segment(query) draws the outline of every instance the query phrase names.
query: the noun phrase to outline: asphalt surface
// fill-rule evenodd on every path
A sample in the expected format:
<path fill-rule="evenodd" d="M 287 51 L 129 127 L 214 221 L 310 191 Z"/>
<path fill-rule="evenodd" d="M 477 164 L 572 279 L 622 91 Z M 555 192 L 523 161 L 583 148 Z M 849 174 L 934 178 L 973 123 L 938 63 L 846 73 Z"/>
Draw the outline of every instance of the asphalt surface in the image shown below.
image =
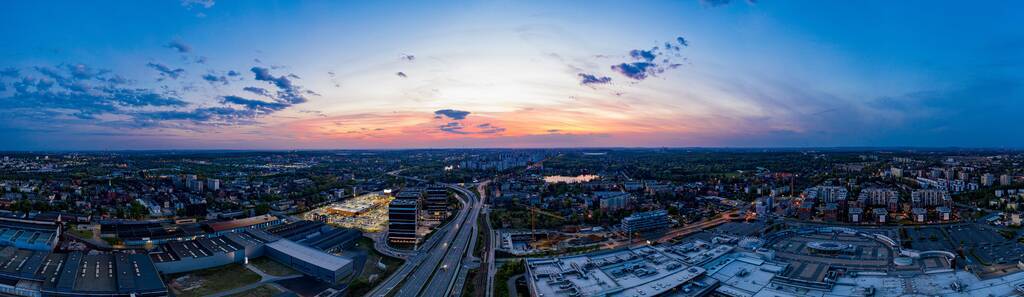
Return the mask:
<path fill-rule="evenodd" d="M 474 222 L 480 210 L 480 204 L 473 193 L 463 188 L 449 185 L 454 190 L 460 193 L 458 196 L 464 205 L 453 220 L 439 229 L 423 244 L 418 252 L 412 256 L 393 274 L 385 281 L 369 292 L 366 296 L 377 297 L 392 296 L 407 297 L 418 296 L 424 292 L 423 296 L 439 296 L 446 295 L 451 287 L 453 278 L 462 262 L 463 256 L 469 247 L 470 238 L 475 235 L 471 227 L 475 224 L 466 225 L 467 219 L 473 218 L 467 222 Z M 429 281 L 432 290 L 423 290 Z M 438 271 L 436 279 L 430 278 Z M 443 282 L 443 287 L 434 283 Z"/>
<path fill-rule="evenodd" d="M 477 234 L 476 229 L 476 222 L 482 208 L 482 204 L 478 202 L 475 194 L 464 188 L 456 186 L 449 186 L 454 190 L 467 198 L 467 205 L 466 209 L 469 209 L 469 215 L 458 225 L 454 226 L 457 234 L 454 241 L 450 245 L 443 258 L 438 269 L 435 270 L 433 276 L 429 281 L 427 287 L 417 296 L 449 296 L 455 280 L 458 275 L 466 269 L 463 265 L 467 257 L 471 257 L 470 253 L 466 253 L 472 248 L 472 243 Z"/>

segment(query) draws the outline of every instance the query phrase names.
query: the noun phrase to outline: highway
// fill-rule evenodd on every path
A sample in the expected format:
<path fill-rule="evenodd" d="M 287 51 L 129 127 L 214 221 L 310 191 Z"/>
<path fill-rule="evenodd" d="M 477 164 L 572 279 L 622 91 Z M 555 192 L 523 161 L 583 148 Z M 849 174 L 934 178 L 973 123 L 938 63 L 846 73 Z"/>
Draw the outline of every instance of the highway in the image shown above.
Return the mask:
<path fill-rule="evenodd" d="M 394 296 L 403 297 L 422 296 L 440 296 L 447 295 L 462 264 L 472 238 L 476 236 L 475 227 L 475 221 L 481 209 L 481 205 L 474 194 L 464 188 L 453 185 L 446 185 L 457 193 L 456 197 L 464 204 L 454 219 L 439 229 L 400 268 L 385 281 L 369 292 L 366 296 L 377 297 Z M 430 287 L 427 291 L 423 289 L 429 281 Z"/>
<path fill-rule="evenodd" d="M 452 185 L 448 186 L 463 196 L 467 197 L 468 204 L 465 208 L 469 209 L 469 215 L 464 219 L 462 224 L 455 226 L 457 234 L 454 240 L 446 252 L 439 268 L 434 271 L 434 275 L 429 280 L 427 287 L 418 296 L 450 296 L 456 278 L 460 272 L 465 272 L 463 265 L 465 259 L 471 256 L 469 252 L 472 248 L 471 244 L 476 236 L 476 222 L 482 208 L 482 203 L 479 203 L 475 194 L 464 188 Z M 414 295 L 397 295 L 400 297 Z"/>

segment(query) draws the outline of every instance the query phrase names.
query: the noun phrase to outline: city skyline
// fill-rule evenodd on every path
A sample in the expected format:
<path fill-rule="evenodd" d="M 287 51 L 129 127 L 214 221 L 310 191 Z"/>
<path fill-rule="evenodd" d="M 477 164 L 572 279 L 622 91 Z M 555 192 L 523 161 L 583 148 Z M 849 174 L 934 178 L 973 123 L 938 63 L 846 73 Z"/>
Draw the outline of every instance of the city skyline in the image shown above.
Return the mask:
<path fill-rule="evenodd" d="M 1015 25 L 1020 3 L 1004 2 L 982 6 L 959 3 L 903 2 L 812 3 L 773 1 L 664 1 L 636 3 L 608 1 L 522 2 L 242 2 L 185 0 L 154 2 L 19 2 L 0 13 L 6 24 L 0 31 L 6 38 L 0 50 L 0 150 L 271 149 L 347 149 L 541 147 L 1024 147 L 1014 120 L 1024 108 L 1024 33 Z"/>

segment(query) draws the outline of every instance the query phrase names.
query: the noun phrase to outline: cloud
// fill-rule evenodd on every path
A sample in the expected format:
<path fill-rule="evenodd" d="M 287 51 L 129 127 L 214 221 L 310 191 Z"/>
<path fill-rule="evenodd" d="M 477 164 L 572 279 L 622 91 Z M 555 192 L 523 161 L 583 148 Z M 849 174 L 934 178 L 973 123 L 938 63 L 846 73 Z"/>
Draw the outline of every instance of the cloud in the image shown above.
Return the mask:
<path fill-rule="evenodd" d="M 460 134 L 464 134 L 465 133 L 461 131 L 464 127 L 461 123 L 457 122 L 449 122 L 440 126 L 439 127 L 440 130 L 445 132 L 452 133 Z"/>
<path fill-rule="evenodd" d="M 222 102 L 232 104 L 240 105 L 252 110 L 255 110 L 266 113 L 282 110 L 292 105 L 286 103 L 278 102 L 268 102 L 257 100 L 249 99 L 237 96 L 222 96 Z"/>
<path fill-rule="evenodd" d="M 728 5 L 732 3 L 732 0 L 699 0 L 699 1 L 702 6 L 711 8 L 716 7 L 724 6 Z M 757 3 L 757 0 L 746 0 L 747 4 L 753 5 Z"/>
<path fill-rule="evenodd" d="M 635 62 L 633 63 L 623 63 L 611 66 L 612 70 L 635 80 L 642 80 L 658 72 L 655 64 L 647 62 Z"/>
<path fill-rule="evenodd" d="M 269 69 L 261 67 L 252 67 L 251 70 L 254 74 L 256 80 L 261 81 L 271 82 L 281 90 L 288 90 L 293 88 L 292 82 L 285 76 L 275 77 L 269 73 Z"/>
<path fill-rule="evenodd" d="M 688 47 L 688 42 L 686 38 L 679 36 L 681 37 L 677 37 L 676 41 L 682 46 L 686 47 L 687 45 Z"/>
<path fill-rule="evenodd" d="M 35 122 L 42 126 L 55 125 L 61 129 L 73 128 L 104 127 L 131 129 L 161 128 L 191 130 L 196 129 L 196 125 L 213 126 L 255 124 L 258 117 L 288 108 L 292 103 L 286 101 L 268 102 L 236 96 L 222 96 L 220 103 L 237 107 L 221 106 L 189 108 L 192 104 L 182 99 L 178 93 L 190 90 L 186 87 L 177 90 L 167 86 L 155 90 L 131 86 L 131 82 L 107 70 L 93 68 L 83 64 L 62 64 L 55 67 L 39 66 L 26 69 L 6 69 L 4 74 L 15 76 L 12 85 L 15 89 L 0 98 L 0 117 L 15 121 Z M 181 72 L 160 64 L 150 63 L 150 67 L 161 71 L 161 75 L 171 77 L 180 76 Z M 211 75 L 217 78 L 203 77 L 208 81 L 226 81 L 226 76 Z"/>
<path fill-rule="evenodd" d="M 263 88 L 255 87 L 244 87 L 243 90 L 251 93 L 259 95 L 268 97 L 273 98 L 273 94 L 271 93 L 267 90 Z"/>
<path fill-rule="evenodd" d="M 207 8 L 207 9 L 212 7 L 216 4 L 214 0 L 181 0 L 181 5 L 188 8 L 197 7 Z"/>
<path fill-rule="evenodd" d="M 633 50 L 628 54 L 635 59 L 640 60 L 644 60 L 648 62 L 652 62 L 656 57 L 653 51 L 645 50 Z"/>
<path fill-rule="evenodd" d="M 605 84 L 610 83 L 612 79 L 609 77 L 604 76 L 600 77 L 590 74 L 582 73 L 578 73 L 578 75 L 581 79 L 581 84 L 585 85 L 596 84 Z"/>
<path fill-rule="evenodd" d="M 443 132 L 462 135 L 481 134 L 497 134 L 505 132 L 505 128 L 495 126 L 489 123 L 485 123 L 476 125 L 476 129 L 470 130 L 460 122 L 454 121 L 456 122 L 448 122 L 439 126 L 438 129 Z"/>
<path fill-rule="evenodd" d="M 406 78 L 408 77 L 406 73 L 399 71 L 401 72 L 397 72 L 396 75 L 402 78 Z"/>
<path fill-rule="evenodd" d="M 233 77 L 239 76 L 242 74 L 234 70 L 231 70 L 227 72 L 227 74 L 228 76 Z"/>
<path fill-rule="evenodd" d="M 113 114 L 133 116 L 137 108 L 147 107 L 168 108 L 186 107 L 188 103 L 176 97 L 160 94 L 147 89 L 129 88 L 124 88 L 108 85 L 99 85 L 84 81 L 77 81 L 66 86 L 56 85 L 52 80 L 23 78 L 16 86 L 15 92 L 6 98 L 0 98 L 0 110 L 8 111 L 17 114 L 19 110 L 27 109 L 36 111 L 40 110 L 57 112 L 52 116 L 63 114 L 88 115 Z"/>
<path fill-rule="evenodd" d="M 336 88 L 340 88 L 341 84 L 337 81 L 336 77 L 336 73 L 332 71 L 328 71 L 327 73 L 329 77 L 331 82 Z"/>
<path fill-rule="evenodd" d="M 18 76 L 20 72 L 17 68 L 9 67 L 1 70 L 0 71 L 0 77 L 16 77 Z"/>
<path fill-rule="evenodd" d="M 155 63 L 151 62 L 146 64 L 147 66 L 156 70 L 160 73 L 161 76 L 169 77 L 173 79 L 177 79 L 184 74 L 185 70 L 181 68 L 177 68 L 173 69 L 166 65 L 159 63 Z"/>
<path fill-rule="evenodd" d="M 202 76 L 202 79 L 210 83 L 210 84 L 214 84 L 219 83 L 223 85 L 227 85 L 230 83 L 229 82 L 226 76 L 219 76 L 212 74 L 206 74 Z"/>
<path fill-rule="evenodd" d="M 71 74 L 71 76 L 77 79 L 90 79 L 110 72 L 106 70 L 97 70 L 92 68 L 87 65 L 78 63 L 80 64 L 65 64 L 61 65 Z"/>
<path fill-rule="evenodd" d="M 731 0 L 700 0 L 701 5 L 702 5 L 706 7 L 716 7 L 723 6 L 727 5 L 731 3 Z"/>
<path fill-rule="evenodd" d="M 471 112 L 451 109 L 441 109 L 443 110 L 438 110 L 434 112 L 435 118 L 439 118 L 446 117 L 455 120 L 462 120 L 466 118 Z"/>
<path fill-rule="evenodd" d="M 302 88 L 294 84 L 288 77 L 297 78 L 299 77 L 293 74 L 285 76 L 275 76 L 269 73 L 269 69 L 261 67 L 255 66 L 250 69 L 255 75 L 255 80 L 269 82 L 276 86 L 279 90 L 274 98 L 292 104 L 300 104 L 309 100 L 303 95 L 305 93 Z"/>
<path fill-rule="evenodd" d="M 135 124 L 139 127 L 158 127 L 162 125 L 161 121 L 190 121 L 197 124 L 210 125 L 228 125 L 247 124 L 258 115 L 257 111 L 252 109 L 238 109 L 227 107 L 209 107 L 207 108 L 199 108 L 189 111 L 166 111 L 146 112 L 138 114 Z"/>
<path fill-rule="evenodd" d="M 189 45 L 177 40 L 174 40 L 165 45 L 165 47 L 172 49 L 180 53 L 187 53 L 191 52 L 192 48 Z"/>
<path fill-rule="evenodd" d="M 688 47 L 688 41 L 683 37 L 678 37 L 675 39 L 676 45 L 671 42 L 664 42 L 663 47 L 655 46 L 648 50 L 635 49 L 628 53 L 630 57 L 637 61 L 620 63 L 610 66 L 612 70 L 629 78 L 636 80 L 643 80 L 647 78 L 664 72 L 670 69 L 675 69 L 683 65 L 675 61 L 678 58 L 685 60 L 680 53 L 683 47 Z"/>

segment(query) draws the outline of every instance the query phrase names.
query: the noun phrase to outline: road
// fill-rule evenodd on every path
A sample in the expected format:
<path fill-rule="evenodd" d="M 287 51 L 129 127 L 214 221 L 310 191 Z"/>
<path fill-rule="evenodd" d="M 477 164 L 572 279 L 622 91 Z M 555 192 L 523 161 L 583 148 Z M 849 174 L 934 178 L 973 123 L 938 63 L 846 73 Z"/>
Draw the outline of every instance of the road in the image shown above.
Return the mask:
<path fill-rule="evenodd" d="M 496 273 L 495 264 L 495 251 L 498 246 L 496 233 L 491 226 L 490 213 L 489 207 L 485 206 L 485 234 L 490 237 L 488 241 L 489 246 L 485 248 L 487 253 L 484 257 L 484 261 L 487 266 L 486 270 L 487 274 L 486 276 L 485 297 L 493 297 L 494 289 L 494 281 Z M 478 192 L 481 196 L 481 202 L 487 201 L 487 193 L 486 188 L 489 181 L 478 184 Z"/>
<path fill-rule="evenodd" d="M 468 210 L 468 216 L 464 217 L 454 225 L 454 240 L 445 242 L 451 245 L 445 245 L 446 249 L 436 249 L 430 253 L 443 255 L 438 264 L 432 271 L 428 271 L 432 268 L 428 265 L 421 265 L 422 274 L 415 274 L 406 282 L 414 288 L 427 284 L 426 288 L 413 294 L 411 290 L 395 295 L 399 297 L 426 296 L 450 296 L 456 278 L 464 269 L 465 259 L 470 256 L 467 252 L 472 248 L 471 244 L 476 236 L 476 222 L 482 208 L 482 203 L 479 203 L 475 194 L 465 188 L 453 185 L 448 186 L 461 196 L 466 197 L 464 210 Z M 429 281 L 425 278 L 419 277 L 429 277 Z"/>
<path fill-rule="evenodd" d="M 734 210 L 725 213 L 713 219 L 700 221 L 681 227 L 669 230 L 669 231 L 659 238 L 653 241 L 656 243 L 662 243 L 670 240 L 714 227 L 725 223 L 731 220 L 728 216 L 738 214 L 741 210 Z M 628 245 L 633 246 L 640 246 L 648 244 L 644 241 L 640 241 L 631 243 L 626 240 L 616 241 L 605 244 L 604 249 L 613 249 Z"/>
<path fill-rule="evenodd" d="M 395 294 L 409 294 L 408 292 L 413 291 L 417 294 L 430 275 L 423 270 L 431 271 L 437 267 L 441 257 L 448 248 L 447 242 L 451 242 L 456 232 L 449 232 L 457 226 L 463 224 L 469 211 L 467 200 L 457 194 L 458 198 L 464 205 L 453 220 L 437 229 L 432 236 L 419 246 L 419 250 L 409 256 L 404 264 L 383 282 L 365 295 L 371 297 L 383 297 Z M 387 174 L 418 181 L 424 181 L 421 179 L 396 175 L 398 170 Z M 412 288 L 418 284 L 419 288 Z"/>
<path fill-rule="evenodd" d="M 452 185 L 447 186 L 460 194 L 455 196 L 462 202 L 463 206 L 451 222 L 443 226 L 421 246 L 419 250 L 413 255 L 393 274 L 385 281 L 369 292 L 366 296 L 381 297 L 392 295 L 402 297 L 418 296 L 422 292 L 448 292 L 465 255 L 466 250 L 470 248 L 469 243 L 475 235 L 475 228 L 466 228 L 468 221 L 470 226 L 475 226 L 474 222 L 479 214 L 481 207 L 475 195 L 464 188 Z M 429 280 L 431 286 L 430 290 L 423 291 Z M 438 282 L 443 282 L 443 289 L 439 289 Z M 440 296 L 441 294 L 429 293 L 428 296 Z"/>

